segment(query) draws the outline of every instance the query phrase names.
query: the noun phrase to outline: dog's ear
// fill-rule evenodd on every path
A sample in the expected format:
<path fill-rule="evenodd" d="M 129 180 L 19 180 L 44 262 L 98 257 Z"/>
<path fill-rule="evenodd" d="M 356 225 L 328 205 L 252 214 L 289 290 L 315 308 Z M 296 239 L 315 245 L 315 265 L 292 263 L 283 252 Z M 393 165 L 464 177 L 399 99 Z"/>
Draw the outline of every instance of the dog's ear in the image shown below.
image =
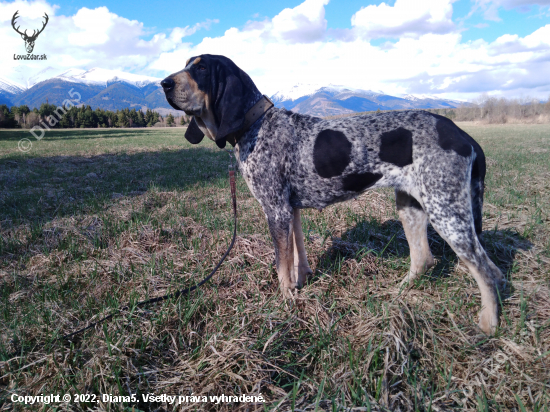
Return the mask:
<path fill-rule="evenodd" d="M 193 116 L 191 121 L 189 124 L 184 136 L 189 142 L 193 144 L 197 144 L 201 142 L 202 141 L 204 137 L 204 133 L 200 130 L 199 126 L 198 126 L 194 116 Z"/>
<path fill-rule="evenodd" d="M 231 73 L 220 82 L 219 91 L 214 103 L 214 111 L 219 123 L 216 139 L 216 144 L 221 148 L 225 147 L 227 135 L 237 131 L 243 127 L 245 119 L 245 114 L 243 104 L 244 95 L 243 90 L 242 83 L 238 77 Z"/>
<path fill-rule="evenodd" d="M 212 72 L 211 81 L 211 91 L 213 99 L 212 106 L 218 126 L 219 124 L 216 138 L 216 144 L 221 148 L 225 147 L 227 136 L 241 129 L 244 125 L 246 112 L 244 106 L 254 100 L 256 95 L 262 96 L 256 87 L 250 77 L 239 68 L 229 59 L 223 56 L 212 56 L 213 64 L 211 68 Z"/>

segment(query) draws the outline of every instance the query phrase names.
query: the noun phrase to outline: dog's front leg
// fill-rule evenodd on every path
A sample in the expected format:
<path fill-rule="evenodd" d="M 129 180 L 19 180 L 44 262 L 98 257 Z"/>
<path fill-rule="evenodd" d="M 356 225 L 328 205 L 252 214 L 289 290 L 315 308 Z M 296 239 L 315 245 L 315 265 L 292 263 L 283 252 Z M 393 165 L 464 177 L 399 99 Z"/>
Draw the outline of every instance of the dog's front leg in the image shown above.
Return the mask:
<path fill-rule="evenodd" d="M 292 297 L 292 292 L 297 286 L 295 278 L 293 274 L 294 264 L 293 224 L 293 212 L 291 208 L 289 213 L 281 212 L 277 213 L 277 215 L 272 217 L 268 216 L 268 224 L 274 243 L 277 270 L 279 282 L 282 292 L 285 297 Z"/>

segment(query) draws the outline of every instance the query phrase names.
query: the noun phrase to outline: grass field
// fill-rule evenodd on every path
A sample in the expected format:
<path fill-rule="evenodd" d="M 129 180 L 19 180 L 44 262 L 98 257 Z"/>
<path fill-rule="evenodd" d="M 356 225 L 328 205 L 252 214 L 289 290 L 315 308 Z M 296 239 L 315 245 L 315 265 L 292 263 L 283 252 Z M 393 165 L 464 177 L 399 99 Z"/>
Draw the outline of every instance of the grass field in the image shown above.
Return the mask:
<path fill-rule="evenodd" d="M 293 303 L 282 300 L 273 266 L 274 254 L 265 218 L 241 177 L 238 181 L 238 240 L 227 260 L 211 281 L 187 297 L 145 308 L 133 308 L 68 343 L 52 342 L 56 337 L 69 333 L 127 303 L 161 295 L 198 282 L 214 267 L 230 241 L 232 226 L 227 168 L 230 157 L 209 142 L 193 147 L 184 140 L 181 129 L 51 131 L 39 142 L 23 131 L 0 131 L 0 410 L 118 410 L 139 411 L 235 410 L 478 411 L 550 411 L 550 125 L 489 125 L 460 124 L 482 145 L 488 158 L 483 236 L 490 256 L 506 275 L 510 285 L 503 297 L 500 326 L 495 337 L 481 335 L 476 325 L 481 296 L 473 279 L 442 239 L 429 227 L 429 240 L 438 264 L 411 287 L 401 291 L 397 285 L 409 266 L 408 246 L 395 210 L 392 190 L 372 191 L 355 200 L 319 211 L 304 211 L 302 218 L 310 265 L 315 273 Z M 68 395 L 136 395 L 136 401 L 82 397 L 83 402 L 25 405 L 11 401 L 11 395 Z M 266 403 L 217 403 L 199 396 L 261 395 Z M 143 401 L 145 394 L 183 396 L 181 405 Z M 26 136 L 34 142 L 28 154 L 17 150 L 17 142 Z"/>

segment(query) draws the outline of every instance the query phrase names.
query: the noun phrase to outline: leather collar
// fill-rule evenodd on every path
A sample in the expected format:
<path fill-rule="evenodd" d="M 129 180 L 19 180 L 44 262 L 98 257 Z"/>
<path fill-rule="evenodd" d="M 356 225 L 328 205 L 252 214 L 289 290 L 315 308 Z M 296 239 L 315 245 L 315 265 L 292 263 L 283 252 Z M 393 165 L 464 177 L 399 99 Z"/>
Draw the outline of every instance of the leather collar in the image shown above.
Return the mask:
<path fill-rule="evenodd" d="M 261 99 L 246 113 L 245 117 L 245 121 L 243 127 L 239 130 L 231 134 L 226 137 L 226 141 L 234 146 L 238 143 L 240 139 L 245 133 L 258 119 L 260 117 L 268 111 L 274 104 L 267 96 L 263 95 L 262 99 Z"/>

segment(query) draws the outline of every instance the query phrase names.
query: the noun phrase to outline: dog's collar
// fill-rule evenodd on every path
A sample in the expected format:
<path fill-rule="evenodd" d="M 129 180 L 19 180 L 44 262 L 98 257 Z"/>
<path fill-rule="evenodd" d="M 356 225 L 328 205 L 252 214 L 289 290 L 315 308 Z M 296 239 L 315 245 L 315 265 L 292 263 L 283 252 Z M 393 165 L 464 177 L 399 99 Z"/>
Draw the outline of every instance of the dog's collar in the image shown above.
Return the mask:
<path fill-rule="evenodd" d="M 228 142 L 234 146 L 238 143 L 240 139 L 244 134 L 258 119 L 260 117 L 268 111 L 274 104 L 267 96 L 263 95 L 263 97 L 246 113 L 243 127 L 239 130 L 227 136 L 226 139 Z"/>

